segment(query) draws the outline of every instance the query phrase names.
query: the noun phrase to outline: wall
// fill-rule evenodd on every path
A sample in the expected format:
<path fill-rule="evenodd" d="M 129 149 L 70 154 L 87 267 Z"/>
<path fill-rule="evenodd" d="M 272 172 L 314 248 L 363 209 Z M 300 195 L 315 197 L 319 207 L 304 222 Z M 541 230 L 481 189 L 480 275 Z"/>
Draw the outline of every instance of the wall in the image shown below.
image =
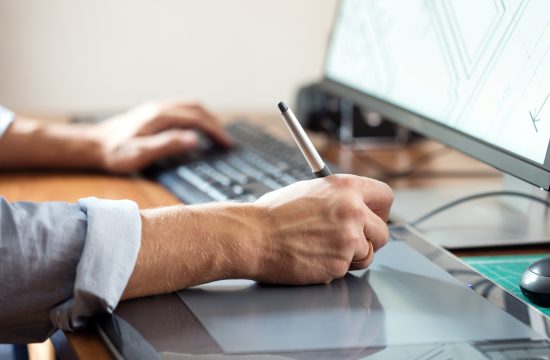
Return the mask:
<path fill-rule="evenodd" d="M 86 111 L 124 108 L 147 99 L 177 96 L 196 98 L 216 109 L 270 109 L 280 99 L 292 99 L 299 84 L 320 78 L 324 52 L 337 0 L 93 0 L 0 0 L 0 102 L 15 109 L 37 112 Z"/>

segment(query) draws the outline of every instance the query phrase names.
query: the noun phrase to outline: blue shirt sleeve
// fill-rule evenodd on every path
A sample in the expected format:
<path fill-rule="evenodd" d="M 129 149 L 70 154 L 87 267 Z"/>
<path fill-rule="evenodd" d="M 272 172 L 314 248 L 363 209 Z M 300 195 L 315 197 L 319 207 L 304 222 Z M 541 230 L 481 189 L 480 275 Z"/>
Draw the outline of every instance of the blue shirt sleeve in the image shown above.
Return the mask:
<path fill-rule="evenodd" d="M 83 325 L 88 317 L 99 312 L 112 312 L 118 303 L 135 265 L 140 246 L 141 230 L 141 220 L 137 205 L 131 201 L 102 200 L 95 198 L 82 199 L 76 204 L 56 202 L 38 203 L 22 202 L 10 203 L 0 197 L 0 343 L 24 343 L 44 340 L 56 328 L 71 330 Z"/>

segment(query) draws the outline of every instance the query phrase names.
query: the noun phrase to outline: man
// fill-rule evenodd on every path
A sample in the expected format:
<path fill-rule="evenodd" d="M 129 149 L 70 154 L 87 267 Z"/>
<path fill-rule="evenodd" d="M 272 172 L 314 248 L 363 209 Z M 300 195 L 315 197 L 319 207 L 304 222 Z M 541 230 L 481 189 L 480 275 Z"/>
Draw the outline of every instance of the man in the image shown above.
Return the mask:
<path fill-rule="evenodd" d="M 269 283 L 296 284 L 326 283 L 343 276 L 350 269 L 364 269 L 372 262 L 374 252 L 386 243 L 388 236 L 386 222 L 392 199 L 391 188 L 377 181 L 351 175 L 334 175 L 326 178 L 300 182 L 267 194 L 255 202 L 247 204 L 230 202 L 191 206 L 176 206 L 140 211 L 134 202 L 88 198 L 79 200 L 77 204 L 59 203 L 10 203 L 0 197 L 0 342 L 27 342 L 44 340 L 55 328 L 71 330 L 84 324 L 89 315 L 114 309 L 120 300 L 168 292 L 220 279 L 243 278 Z M 97 125 L 49 124 L 14 116 L 5 109 L 0 109 L 0 168 L 88 168 L 120 173 L 133 173 L 159 158 L 187 151 L 198 145 L 195 131 L 201 131 L 223 145 L 230 146 L 231 140 L 213 116 L 198 104 L 173 101 L 145 104 Z"/>

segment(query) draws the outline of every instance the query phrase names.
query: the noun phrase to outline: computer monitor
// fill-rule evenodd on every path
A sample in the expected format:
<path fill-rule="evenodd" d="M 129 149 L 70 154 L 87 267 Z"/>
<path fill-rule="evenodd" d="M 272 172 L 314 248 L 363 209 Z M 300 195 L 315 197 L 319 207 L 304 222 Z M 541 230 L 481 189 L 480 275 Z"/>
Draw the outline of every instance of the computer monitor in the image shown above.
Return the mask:
<path fill-rule="evenodd" d="M 550 16 L 550 1 L 502 1 L 452 0 L 443 1 L 409 0 L 342 0 L 338 9 L 326 58 L 324 87 L 356 102 L 403 126 L 447 144 L 506 172 L 548 191 L 550 187 Z"/>
<path fill-rule="evenodd" d="M 550 191 L 550 16 L 550 1 L 408 0 L 341 0 L 336 15 L 327 52 L 322 86 L 328 91 L 348 99 L 405 127 L 449 145 L 498 169 L 545 190 Z M 517 218 L 498 210 L 492 226 L 499 229 L 492 232 L 479 232 L 480 227 L 487 226 L 487 220 L 470 219 L 475 226 L 449 225 L 452 236 L 440 242 L 449 247 L 497 245 L 504 238 L 503 244 L 549 241 L 547 212 L 541 210 L 534 216 L 530 214 Z M 428 203 L 423 195 L 408 208 L 418 212 L 419 203 Z M 395 196 L 398 202 L 406 197 Z"/>

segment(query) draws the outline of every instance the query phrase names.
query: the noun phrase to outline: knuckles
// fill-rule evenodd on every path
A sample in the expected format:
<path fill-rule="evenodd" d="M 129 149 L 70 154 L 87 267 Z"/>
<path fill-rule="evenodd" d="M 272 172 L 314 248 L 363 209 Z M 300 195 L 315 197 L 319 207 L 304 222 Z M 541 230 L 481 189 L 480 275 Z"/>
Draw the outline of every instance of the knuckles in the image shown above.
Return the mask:
<path fill-rule="evenodd" d="M 341 277 L 345 276 L 349 268 L 349 264 L 347 261 L 339 259 L 334 259 L 327 263 L 327 267 L 326 269 L 331 279 L 341 278 Z"/>
<path fill-rule="evenodd" d="M 388 242 L 389 241 L 390 233 L 389 228 L 386 226 L 383 228 L 384 236 L 381 242 L 381 246 L 385 246 Z"/>
<path fill-rule="evenodd" d="M 333 186 L 340 189 L 345 189 L 354 188 L 356 187 L 358 182 L 358 178 L 356 176 L 344 174 L 335 174 L 326 178 L 327 181 Z"/>
<path fill-rule="evenodd" d="M 354 249 L 356 244 L 360 239 L 358 235 L 358 230 L 351 224 L 346 224 L 338 233 L 335 238 L 337 241 L 336 245 L 339 251 L 344 252 L 348 251 L 350 249 Z"/>
<path fill-rule="evenodd" d="M 380 187 L 379 196 L 380 196 L 382 201 L 389 207 L 390 207 L 393 202 L 394 198 L 394 195 L 393 190 L 390 186 L 385 183 L 381 182 L 378 182 Z"/>
<path fill-rule="evenodd" d="M 335 206 L 334 213 L 337 220 L 342 221 L 348 220 L 361 221 L 367 216 L 367 212 L 363 204 L 359 204 L 355 201 L 346 196 L 347 197 L 342 197 L 340 203 Z"/>

